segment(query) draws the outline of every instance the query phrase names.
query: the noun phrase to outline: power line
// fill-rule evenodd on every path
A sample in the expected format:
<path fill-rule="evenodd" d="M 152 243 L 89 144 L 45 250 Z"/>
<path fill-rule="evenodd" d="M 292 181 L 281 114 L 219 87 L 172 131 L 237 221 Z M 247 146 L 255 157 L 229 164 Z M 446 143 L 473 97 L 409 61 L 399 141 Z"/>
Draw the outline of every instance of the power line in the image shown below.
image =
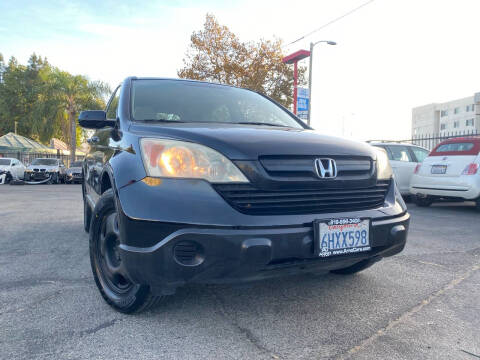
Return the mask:
<path fill-rule="evenodd" d="M 291 42 L 283 46 L 285 47 L 293 44 L 305 38 L 322 29 L 334 23 L 351 14 L 371 3 L 376 0 L 370 0 L 353 9 L 334 19 L 324 24 L 318 28 L 310 32 Z"/>

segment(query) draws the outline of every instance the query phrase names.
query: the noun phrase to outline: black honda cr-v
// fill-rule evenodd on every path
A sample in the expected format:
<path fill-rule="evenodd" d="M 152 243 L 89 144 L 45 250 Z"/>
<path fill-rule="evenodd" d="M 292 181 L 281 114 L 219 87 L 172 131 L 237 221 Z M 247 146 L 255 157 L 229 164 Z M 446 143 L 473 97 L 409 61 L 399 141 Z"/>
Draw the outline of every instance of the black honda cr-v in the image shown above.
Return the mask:
<path fill-rule="evenodd" d="M 143 310 L 155 303 L 164 295 L 173 294 L 176 288 L 190 282 L 214 283 L 251 280 L 295 273 L 330 271 L 339 274 L 351 274 L 367 268 L 380 259 L 400 252 L 405 246 L 409 221 L 405 205 L 395 185 L 386 154 L 366 144 L 322 135 L 312 130 L 286 109 L 264 95 L 245 89 L 209 83 L 185 80 L 130 77 L 113 94 L 105 111 L 83 111 L 78 119 L 82 127 L 98 129 L 89 140 L 90 149 L 83 165 L 84 226 L 90 237 L 90 258 L 95 281 L 104 299 L 117 310 L 127 313 Z"/>

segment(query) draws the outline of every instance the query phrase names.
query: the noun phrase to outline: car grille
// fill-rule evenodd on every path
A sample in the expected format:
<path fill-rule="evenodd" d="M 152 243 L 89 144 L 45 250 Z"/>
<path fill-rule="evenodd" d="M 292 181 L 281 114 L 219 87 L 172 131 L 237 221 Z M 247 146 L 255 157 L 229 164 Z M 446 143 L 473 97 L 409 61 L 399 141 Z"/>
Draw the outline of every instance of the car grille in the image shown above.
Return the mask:
<path fill-rule="evenodd" d="M 371 209 L 383 206 L 390 183 L 390 181 L 378 181 L 376 185 L 368 187 L 358 188 L 324 189 L 304 189 L 266 190 L 258 189 L 249 184 L 218 184 L 214 186 L 218 193 L 234 208 L 243 213 L 251 215 L 275 215 L 298 214 L 309 214 L 327 212 L 334 212 L 364 210 Z"/>
<path fill-rule="evenodd" d="M 305 181 L 318 180 L 318 175 L 316 174 L 314 162 L 316 158 L 331 158 L 335 160 L 338 172 L 336 180 L 362 180 L 371 178 L 374 171 L 374 162 L 368 157 L 357 157 L 325 156 L 263 156 L 259 158 L 260 162 L 270 177 L 282 181 Z"/>

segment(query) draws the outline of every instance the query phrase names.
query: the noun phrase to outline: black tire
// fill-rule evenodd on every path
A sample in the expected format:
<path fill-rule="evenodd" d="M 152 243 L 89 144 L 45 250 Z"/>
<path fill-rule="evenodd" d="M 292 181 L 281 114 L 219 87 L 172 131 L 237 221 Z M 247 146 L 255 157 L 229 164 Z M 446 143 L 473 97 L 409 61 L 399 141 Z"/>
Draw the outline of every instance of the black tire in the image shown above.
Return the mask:
<path fill-rule="evenodd" d="M 90 251 L 90 258 L 91 266 L 95 282 L 102 296 L 107 303 L 117 311 L 128 314 L 141 312 L 157 304 L 162 297 L 153 295 L 148 285 L 135 284 L 131 282 L 123 269 L 121 259 L 118 252 L 119 237 L 118 216 L 113 191 L 109 188 L 100 198 L 96 205 L 91 218 L 89 243 Z"/>
<path fill-rule="evenodd" d="M 429 207 L 431 204 L 432 206 L 433 201 L 431 198 L 427 197 L 421 197 L 415 196 L 414 198 L 414 202 L 417 206 L 422 207 Z"/>
<path fill-rule="evenodd" d="M 329 272 L 336 274 L 345 275 L 349 275 L 357 273 L 366 269 L 370 267 L 378 261 L 378 260 L 369 259 L 365 259 L 349 267 L 340 269 L 332 270 Z"/>
<path fill-rule="evenodd" d="M 475 203 L 475 207 L 478 212 L 480 212 L 480 198 L 478 198 Z"/>

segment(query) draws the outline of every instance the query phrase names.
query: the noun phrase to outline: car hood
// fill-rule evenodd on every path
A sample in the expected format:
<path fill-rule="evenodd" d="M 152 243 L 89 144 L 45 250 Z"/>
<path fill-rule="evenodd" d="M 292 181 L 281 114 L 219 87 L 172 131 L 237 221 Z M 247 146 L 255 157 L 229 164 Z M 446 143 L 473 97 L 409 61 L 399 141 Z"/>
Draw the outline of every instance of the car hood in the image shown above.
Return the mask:
<path fill-rule="evenodd" d="M 10 168 L 11 170 L 10 165 L 0 165 L 0 171 L 6 170 L 10 170 Z"/>
<path fill-rule="evenodd" d="M 82 168 L 80 167 L 71 167 L 66 170 L 69 172 L 81 172 L 82 170 Z"/>
<path fill-rule="evenodd" d="M 37 169 L 41 170 L 44 169 L 47 171 L 54 170 L 58 170 L 58 166 L 40 165 L 30 165 L 26 168 L 30 170 Z"/>
<path fill-rule="evenodd" d="M 286 155 L 353 156 L 367 156 L 375 160 L 376 156 L 373 149 L 370 145 L 337 137 L 323 135 L 313 130 L 253 125 L 221 124 L 202 123 L 196 124 L 189 123 L 171 124 L 151 124 L 137 123 L 130 126 L 130 131 L 141 137 L 158 137 L 169 138 L 193 142 L 208 146 L 222 153 L 232 160 L 256 160 L 259 156 L 272 155 Z"/>

